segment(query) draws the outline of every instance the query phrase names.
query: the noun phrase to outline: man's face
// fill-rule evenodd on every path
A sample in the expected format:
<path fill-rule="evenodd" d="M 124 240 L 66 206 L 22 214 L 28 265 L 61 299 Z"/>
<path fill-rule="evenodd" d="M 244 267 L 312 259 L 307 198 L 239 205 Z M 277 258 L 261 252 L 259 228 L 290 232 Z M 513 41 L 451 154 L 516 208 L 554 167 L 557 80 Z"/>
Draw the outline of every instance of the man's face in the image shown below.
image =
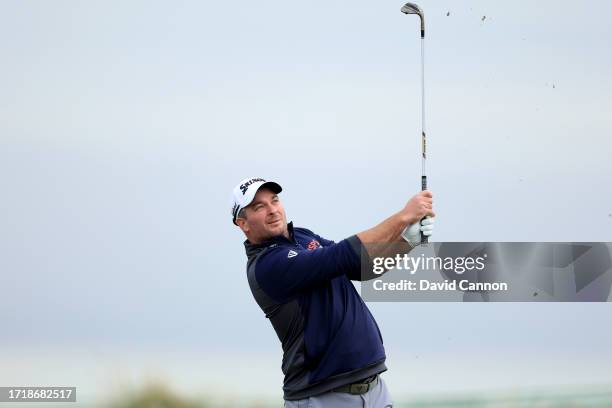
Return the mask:
<path fill-rule="evenodd" d="M 288 237 L 286 215 L 282 204 L 277 194 L 266 188 L 261 188 L 256 194 L 252 202 L 245 209 L 246 215 L 246 219 L 238 217 L 236 221 L 251 243 L 260 243 L 272 237 L 282 235 Z"/>

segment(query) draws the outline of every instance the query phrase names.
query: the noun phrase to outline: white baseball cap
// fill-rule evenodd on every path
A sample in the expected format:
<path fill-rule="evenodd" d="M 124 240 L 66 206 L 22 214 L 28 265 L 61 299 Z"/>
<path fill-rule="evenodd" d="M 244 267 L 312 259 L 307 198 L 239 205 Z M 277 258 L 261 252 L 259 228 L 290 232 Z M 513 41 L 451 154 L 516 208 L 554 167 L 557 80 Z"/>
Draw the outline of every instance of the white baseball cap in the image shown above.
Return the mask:
<path fill-rule="evenodd" d="M 260 188 L 265 186 L 277 194 L 281 192 L 282 188 L 278 183 L 264 180 L 263 178 L 253 177 L 242 179 L 242 181 L 232 190 L 232 220 L 235 225 L 237 225 L 236 218 L 240 210 L 248 206 L 253 200 L 257 192 Z"/>

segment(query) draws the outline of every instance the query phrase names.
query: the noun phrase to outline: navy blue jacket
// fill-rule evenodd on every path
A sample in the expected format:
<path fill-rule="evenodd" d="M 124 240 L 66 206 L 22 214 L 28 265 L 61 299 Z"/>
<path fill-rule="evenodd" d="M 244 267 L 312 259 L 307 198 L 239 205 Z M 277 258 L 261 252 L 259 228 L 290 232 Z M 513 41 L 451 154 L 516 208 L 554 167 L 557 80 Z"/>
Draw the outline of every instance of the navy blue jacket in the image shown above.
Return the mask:
<path fill-rule="evenodd" d="M 283 388 L 285 400 L 295 400 L 319 394 L 386 370 L 383 340 L 376 322 L 350 280 L 361 280 L 360 262 L 361 242 L 357 236 L 352 236 L 337 243 L 324 239 L 307 229 L 294 227 L 288 223 L 290 239 L 280 235 L 258 245 L 245 241 L 245 247 L 248 258 L 247 269 L 248 282 L 256 301 L 272 324 L 282 344 L 283 354 L 282 370 L 285 376 Z"/>

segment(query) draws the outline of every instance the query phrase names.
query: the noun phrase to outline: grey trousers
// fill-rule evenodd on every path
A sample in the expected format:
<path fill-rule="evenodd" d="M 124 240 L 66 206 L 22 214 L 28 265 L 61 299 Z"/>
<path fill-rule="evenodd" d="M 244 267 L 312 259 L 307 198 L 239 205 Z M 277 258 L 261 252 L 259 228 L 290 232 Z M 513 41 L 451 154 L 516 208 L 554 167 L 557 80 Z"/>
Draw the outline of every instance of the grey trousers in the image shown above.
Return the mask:
<path fill-rule="evenodd" d="M 393 408 L 392 400 L 385 383 L 379 375 L 379 380 L 377 385 L 366 393 L 360 395 L 341 392 L 329 392 L 312 397 L 299 400 L 289 401 L 285 401 L 284 408 L 378 408 Z"/>

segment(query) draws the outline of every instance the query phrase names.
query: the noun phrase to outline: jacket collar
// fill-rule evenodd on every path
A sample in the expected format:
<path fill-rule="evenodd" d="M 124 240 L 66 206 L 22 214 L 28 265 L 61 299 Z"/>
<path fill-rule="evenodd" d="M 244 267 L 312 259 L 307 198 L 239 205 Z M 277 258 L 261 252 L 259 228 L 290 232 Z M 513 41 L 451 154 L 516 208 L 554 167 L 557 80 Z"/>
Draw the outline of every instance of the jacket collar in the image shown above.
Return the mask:
<path fill-rule="evenodd" d="M 274 236 L 267 240 L 258 244 L 252 244 L 249 240 L 245 240 L 244 243 L 246 253 L 249 258 L 259 252 L 261 249 L 269 247 L 276 244 L 288 243 L 292 244 L 295 243 L 293 223 L 289 222 L 287 225 L 290 239 L 288 239 L 283 235 Z"/>

